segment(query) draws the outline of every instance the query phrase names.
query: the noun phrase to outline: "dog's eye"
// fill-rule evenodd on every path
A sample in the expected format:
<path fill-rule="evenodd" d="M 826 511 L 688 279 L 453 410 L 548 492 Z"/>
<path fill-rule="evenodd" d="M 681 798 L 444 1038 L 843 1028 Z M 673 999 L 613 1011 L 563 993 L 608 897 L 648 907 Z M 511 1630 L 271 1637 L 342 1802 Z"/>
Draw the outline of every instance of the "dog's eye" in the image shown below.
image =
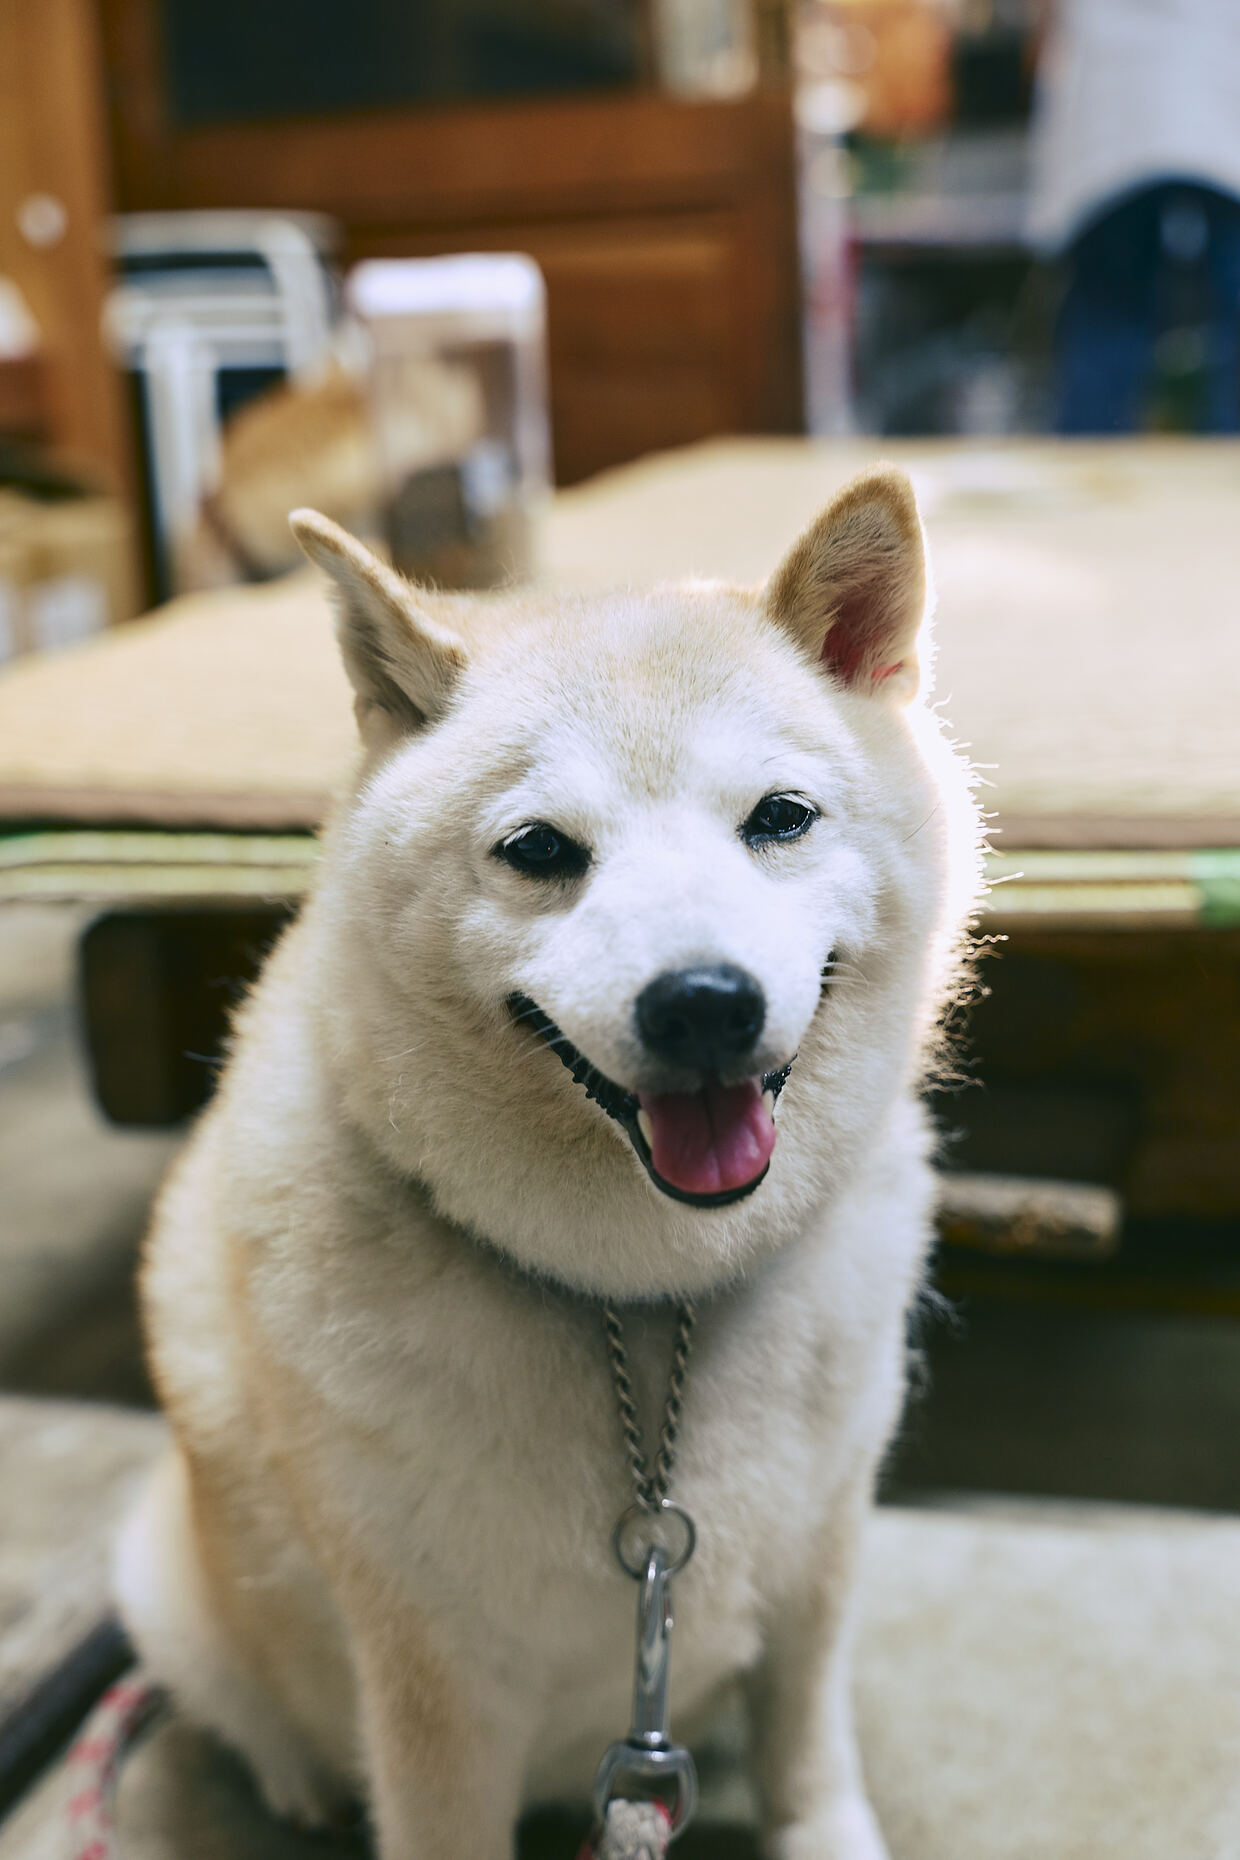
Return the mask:
<path fill-rule="evenodd" d="M 546 822 L 537 822 L 521 828 L 503 840 L 493 849 L 496 856 L 520 873 L 534 877 L 562 879 L 580 876 L 588 867 L 590 860 L 588 850 Z"/>
<path fill-rule="evenodd" d="M 741 837 L 750 847 L 758 847 L 774 841 L 788 841 L 803 835 L 817 817 L 817 810 L 810 804 L 794 796 L 784 795 L 772 795 L 765 798 L 758 804 L 742 826 Z"/>

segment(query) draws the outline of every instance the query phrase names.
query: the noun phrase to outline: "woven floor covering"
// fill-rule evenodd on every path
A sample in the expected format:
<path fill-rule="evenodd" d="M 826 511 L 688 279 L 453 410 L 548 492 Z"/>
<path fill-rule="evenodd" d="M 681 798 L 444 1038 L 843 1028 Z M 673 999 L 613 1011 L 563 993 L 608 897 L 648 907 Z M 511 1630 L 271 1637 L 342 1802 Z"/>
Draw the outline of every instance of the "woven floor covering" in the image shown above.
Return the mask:
<path fill-rule="evenodd" d="M 630 465 L 556 497 L 546 533 L 544 580 L 551 589 L 640 585 L 694 573 L 754 583 L 770 572 L 799 530 L 852 471 L 885 455 L 912 471 L 927 524 L 938 592 L 935 699 L 986 774 L 1004 844 L 1015 847 L 1178 848 L 1240 845 L 1240 445 L 1224 441 L 1143 441 L 1100 444 L 747 440 L 712 443 Z M 350 706 L 318 580 L 307 571 L 279 583 L 183 598 L 149 618 L 64 653 L 16 662 L 0 679 L 0 824 L 39 821 L 281 829 L 313 827 L 350 766 L 354 739 Z"/>
<path fill-rule="evenodd" d="M 984 1501 L 970 1511 L 879 1511 L 866 1554 L 856 1666 L 859 1731 L 870 1788 L 894 1860 L 1240 1860 L 1240 1522 L 1179 1512 Z M 121 1782 L 116 1850 L 122 1860 L 371 1860 L 363 1841 L 305 1835 L 264 1815 L 241 1768 L 184 1724 L 171 1724 L 134 1755 Z M 739 1720 L 733 1716 L 701 1753 L 703 1796 L 699 1821 L 672 1850 L 678 1860 L 758 1860 Z M 0 1860 L 69 1860 L 73 1772 L 57 1769 L 0 1830 Z M 570 1818 L 538 1816 L 526 1828 L 518 1860 L 573 1860 L 583 1828 Z"/>

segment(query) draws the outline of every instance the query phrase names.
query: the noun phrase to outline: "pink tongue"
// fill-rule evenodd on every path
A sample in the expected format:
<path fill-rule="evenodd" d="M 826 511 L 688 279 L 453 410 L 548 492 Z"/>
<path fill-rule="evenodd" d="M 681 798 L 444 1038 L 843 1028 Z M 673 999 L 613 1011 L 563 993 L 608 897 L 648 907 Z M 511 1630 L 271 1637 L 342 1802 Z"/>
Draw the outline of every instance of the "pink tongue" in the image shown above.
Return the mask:
<path fill-rule="evenodd" d="M 651 1153 L 655 1172 L 672 1186 L 690 1194 L 714 1194 L 745 1186 L 762 1173 L 772 1154 L 776 1135 L 771 1112 L 763 1100 L 760 1081 L 752 1078 L 737 1086 L 710 1085 L 694 1094 L 637 1094 L 652 1123 Z"/>

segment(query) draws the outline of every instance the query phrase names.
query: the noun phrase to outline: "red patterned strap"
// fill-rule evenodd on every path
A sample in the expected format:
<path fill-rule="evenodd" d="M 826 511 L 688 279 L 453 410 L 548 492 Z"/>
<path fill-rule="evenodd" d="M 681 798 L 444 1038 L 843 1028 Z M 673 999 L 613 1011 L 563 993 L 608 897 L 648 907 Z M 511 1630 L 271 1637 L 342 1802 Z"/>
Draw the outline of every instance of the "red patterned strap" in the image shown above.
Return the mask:
<path fill-rule="evenodd" d="M 136 1676 L 119 1681 L 105 1694 L 66 1757 L 73 1784 L 66 1810 L 71 1835 L 70 1860 L 117 1860 L 114 1807 L 115 1785 L 126 1755 L 165 1703 L 163 1693 Z M 671 1817 L 659 1802 L 632 1802 L 616 1799 L 609 1805 L 603 1832 L 584 1846 L 578 1860 L 665 1860 L 672 1834 Z"/>
<path fill-rule="evenodd" d="M 163 1693 L 138 1677 L 129 1677 L 112 1686 L 104 1695 L 66 1757 L 72 1784 L 66 1809 L 71 1844 L 68 1850 L 71 1860 L 117 1860 L 113 1799 L 117 1777 L 126 1753 L 163 1704 Z"/>
<path fill-rule="evenodd" d="M 609 1804 L 604 1829 L 582 1847 L 578 1860 L 664 1860 L 672 1837 L 672 1820 L 663 1804 L 655 1801 L 633 1802 L 616 1799 Z"/>

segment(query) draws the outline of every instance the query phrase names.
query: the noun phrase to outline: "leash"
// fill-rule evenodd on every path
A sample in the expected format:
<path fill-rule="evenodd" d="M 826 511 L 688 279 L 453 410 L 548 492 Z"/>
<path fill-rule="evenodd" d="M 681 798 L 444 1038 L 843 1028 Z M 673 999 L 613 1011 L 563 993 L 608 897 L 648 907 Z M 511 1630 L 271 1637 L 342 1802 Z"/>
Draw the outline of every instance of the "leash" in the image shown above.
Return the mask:
<path fill-rule="evenodd" d="M 690 1515 L 670 1498 L 695 1315 L 691 1302 L 678 1305 L 676 1335 L 654 1466 L 648 1467 L 620 1318 L 612 1305 L 604 1306 L 604 1330 L 617 1407 L 629 1459 L 635 1502 L 620 1516 L 612 1535 L 613 1550 L 623 1571 L 639 1583 L 632 1718 L 627 1736 L 607 1747 L 594 1783 L 595 1831 L 578 1860 L 663 1860 L 670 1842 L 687 1826 L 697 1802 L 697 1777 L 691 1753 L 670 1737 L 668 1693 L 673 1622 L 671 1581 L 693 1557 L 697 1531 Z"/>
<path fill-rule="evenodd" d="M 603 1827 L 581 1851 L 578 1860 L 664 1860 L 673 1832 L 669 1812 L 660 1801 L 630 1801 L 615 1799 L 609 1805 Z"/>
<path fill-rule="evenodd" d="M 114 1798 L 117 1779 L 126 1757 L 164 1709 L 167 1701 L 163 1691 L 134 1674 L 115 1683 L 102 1697 L 65 1759 L 73 1782 L 66 1809 L 71 1841 L 70 1860 L 117 1860 Z"/>
<path fill-rule="evenodd" d="M 607 1354 L 635 1497 L 613 1528 L 612 1545 L 622 1571 L 639 1584 L 632 1719 L 627 1737 L 610 1744 L 600 1763 L 594 1785 L 595 1828 L 577 1860 L 664 1860 L 670 1843 L 687 1826 L 697 1802 L 697 1777 L 690 1751 L 670 1738 L 668 1697 L 672 1627 L 671 1581 L 693 1557 L 697 1532 L 691 1516 L 670 1497 L 695 1319 L 692 1303 L 677 1306 L 676 1335 L 653 1469 L 648 1466 L 621 1321 L 612 1305 L 603 1307 Z M 138 1673 L 118 1681 L 103 1696 L 66 1757 L 74 1783 L 65 1809 L 71 1834 L 71 1860 L 117 1860 L 114 1789 L 124 1760 L 167 1705 L 166 1695 Z"/>

